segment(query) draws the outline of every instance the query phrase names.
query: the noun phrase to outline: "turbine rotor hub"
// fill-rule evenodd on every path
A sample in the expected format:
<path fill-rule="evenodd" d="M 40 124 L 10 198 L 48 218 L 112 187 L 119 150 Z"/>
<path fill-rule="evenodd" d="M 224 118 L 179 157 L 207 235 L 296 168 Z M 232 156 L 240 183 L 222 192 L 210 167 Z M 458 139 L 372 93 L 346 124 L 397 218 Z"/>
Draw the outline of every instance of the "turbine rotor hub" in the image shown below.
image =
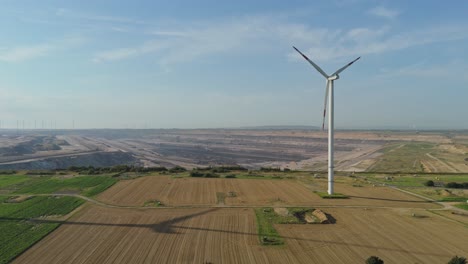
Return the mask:
<path fill-rule="evenodd" d="M 327 80 L 331 81 L 339 79 L 339 75 L 337 74 L 334 75 L 327 78 L 329 79 Z"/>

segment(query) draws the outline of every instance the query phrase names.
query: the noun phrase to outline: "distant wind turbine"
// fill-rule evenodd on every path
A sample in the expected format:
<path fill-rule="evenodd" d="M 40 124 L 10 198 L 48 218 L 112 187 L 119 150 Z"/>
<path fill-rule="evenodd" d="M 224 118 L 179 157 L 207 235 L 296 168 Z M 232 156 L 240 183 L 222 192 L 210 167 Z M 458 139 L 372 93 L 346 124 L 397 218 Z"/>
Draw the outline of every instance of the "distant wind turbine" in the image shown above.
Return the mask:
<path fill-rule="evenodd" d="M 332 195 L 334 192 L 334 128 L 334 94 L 333 90 L 334 86 L 334 81 L 339 79 L 339 74 L 355 62 L 361 58 L 359 57 L 342 67 L 332 74 L 328 75 L 316 64 L 312 61 L 295 47 L 293 46 L 294 49 L 316 69 L 319 73 L 325 77 L 326 81 L 326 86 L 324 107 L 323 116 L 322 131 L 324 128 L 326 113 L 327 99 L 329 100 L 328 104 L 329 108 L 329 112 L 328 139 L 328 194 Z"/>

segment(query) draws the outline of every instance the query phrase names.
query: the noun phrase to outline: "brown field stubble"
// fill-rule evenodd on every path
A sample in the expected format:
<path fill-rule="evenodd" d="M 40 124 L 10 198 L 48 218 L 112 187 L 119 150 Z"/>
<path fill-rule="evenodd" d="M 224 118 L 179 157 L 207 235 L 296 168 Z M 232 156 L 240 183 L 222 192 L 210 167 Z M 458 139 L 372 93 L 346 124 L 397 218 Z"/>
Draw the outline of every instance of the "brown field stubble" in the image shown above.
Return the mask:
<path fill-rule="evenodd" d="M 132 180 L 122 181 L 113 186 L 105 192 L 98 196 L 98 200 L 110 204 L 130 206 L 142 206 L 148 200 L 159 200 L 166 206 L 217 205 L 216 192 L 226 193 L 235 192 L 235 197 L 225 196 L 225 206 L 336 206 L 366 206 L 435 208 L 439 207 L 416 197 L 385 187 L 374 187 L 367 185 L 360 187 L 353 187 L 349 184 L 335 183 L 336 192 L 350 195 L 350 199 L 340 200 L 323 199 L 312 192 L 312 188 L 308 188 L 298 181 L 287 179 L 280 180 L 246 179 L 216 179 L 194 178 L 172 178 L 165 176 L 149 176 Z M 326 191 L 326 181 L 316 181 L 313 185 L 323 191 Z"/>
<path fill-rule="evenodd" d="M 278 247 L 259 247 L 253 209 L 212 208 L 190 209 L 157 209 L 147 210 L 104 208 L 89 205 L 83 212 L 62 226 L 15 260 L 16 263 L 202 263 L 206 262 L 217 263 L 364 263 L 365 259 L 371 255 L 376 255 L 384 259 L 386 263 L 444 263 L 454 255 L 468 255 L 468 245 L 465 239 L 468 235 L 468 230 L 463 225 L 457 224 L 421 210 L 431 216 L 424 218 L 413 218 L 410 213 L 396 209 L 371 209 L 341 208 L 325 209 L 337 220 L 336 224 L 322 225 L 275 225 L 279 232 L 285 239 L 286 245 Z"/>

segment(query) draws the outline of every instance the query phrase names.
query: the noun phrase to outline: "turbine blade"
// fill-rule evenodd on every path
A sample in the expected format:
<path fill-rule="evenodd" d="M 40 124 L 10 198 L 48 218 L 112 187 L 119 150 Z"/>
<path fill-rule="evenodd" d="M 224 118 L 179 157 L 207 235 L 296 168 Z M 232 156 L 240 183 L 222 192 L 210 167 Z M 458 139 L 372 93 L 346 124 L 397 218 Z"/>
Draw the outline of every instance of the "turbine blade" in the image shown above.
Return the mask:
<path fill-rule="evenodd" d="M 293 46 L 294 49 L 311 64 L 314 68 L 326 78 L 328 79 L 329 76 L 316 64 L 312 61 L 300 51 L 295 47 Z"/>
<path fill-rule="evenodd" d="M 331 82 L 327 80 L 326 87 L 325 97 L 324 104 L 323 118 L 322 127 L 322 132 L 324 129 L 326 114 L 326 110 L 328 98 L 329 88 L 329 82 Z"/>
<path fill-rule="evenodd" d="M 334 73 L 333 72 L 332 76 L 335 75 L 339 74 L 340 73 L 346 69 L 346 68 L 350 66 L 355 62 L 361 58 L 359 57 L 357 58 L 346 65 L 338 70 Z"/>

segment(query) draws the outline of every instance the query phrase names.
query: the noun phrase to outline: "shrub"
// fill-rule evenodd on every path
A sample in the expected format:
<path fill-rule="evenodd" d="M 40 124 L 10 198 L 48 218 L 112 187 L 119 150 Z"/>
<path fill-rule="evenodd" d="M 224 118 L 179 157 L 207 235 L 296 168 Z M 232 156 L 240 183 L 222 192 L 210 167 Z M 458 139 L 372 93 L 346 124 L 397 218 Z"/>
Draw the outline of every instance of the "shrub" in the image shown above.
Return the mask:
<path fill-rule="evenodd" d="M 205 177 L 208 178 L 217 178 L 221 177 L 217 174 L 210 172 L 206 173 L 205 172 Z"/>
<path fill-rule="evenodd" d="M 446 184 L 445 183 L 445 187 L 450 188 L 457 188 L 458 184 L 455 182 L 450 182 Z"/>
<path fill-rule="evenodd" d="M 274 168 L 266 167 L 262 167 L 261 166 L 260 171 L 267 172 L 279 172 L 282 170 L 279 168 Z"/>
<path fill-rule="evenodd" d="M 212 167 L 212 172 L 217 173 L 229 172 L 229 169 L 222 167 L 214 167 L 213 169 Z"/>
<path fill-rule="evenodd" d="M 192 171 L 190 174 L 191 177 L 204 177 L 205 174 L 201 172 L 197 171 Z"/>
<path fill-rule="evenodd" d="M 196 170 L 194 170 L 190 172 L 190 176 L 193 177 L 198 177 L 215 178 L 219 178 L 220 176 L 220 175 L 210 172 L 203 172 Z"/>
<path fill-rule="evenodd" d="M 55 175 L 55 171 L 43 171 L 37 170 L 39 171 L 29 171 L 24 174 L 28 175 Z"/>
<path fill-rule="evenodd" d="M 228 174 L 230 175 L 226 175 L 225 178 L 234 178 L 238 177 L 234 174 Z"/>
<path fill-rule="evenodd" d="M 211 166 L 209 167 L 198 167 L 193 169 L 193 170 L 204 171 L 209 171 L 213 169 Z"/>
<path fill-rule="evenodd" d="M 463 189 L 468 188 L 468 183 L 466 182 L 462 183 L 450 182 L 446 184 L 445 183 L 445 187 L 450 188 L 456 188 Z"/>
<path fill-rule="evenodd" d="M 18 173 L 14 170 L 2 170 L 1 169 L 0 174 L 5 175 L 9 175 Z"/>
<path fill-rule="evenodd" d="M 174 167 L 170 169 L 169 170 L 170 173 L 184 172 L 187 170 L 184 168 L 179 166 L 175 166 L 177 167 Z"/>
<path fill-rule="evenodd" d="M 378 257 L 376 256 L 372 256 L 370 257 L 366 260 L 366 264 L 384 264 L 384 261 Z"/>
<path fill-rule="evenodd" d="M 110 168 L 110 172 L 127 172 L 131 170 L 132 168 L 126 165 L 118 165 L 114 166 Z M 95 169 L 91 167 L 90 169 Z"/>
<path fill-rule="evenodd" d="M 426 186 L 433 187 L 434 185 L 434 181 L 430 180 L 427 181 L 423 184 Z"/>
<path fill-rule="evenodd" d="M 462 257 L 460 257 L 456 256 L 452 258 L 448 263 L 449 264 L 465 264 L 467 263 L 466 258 Z"/>

